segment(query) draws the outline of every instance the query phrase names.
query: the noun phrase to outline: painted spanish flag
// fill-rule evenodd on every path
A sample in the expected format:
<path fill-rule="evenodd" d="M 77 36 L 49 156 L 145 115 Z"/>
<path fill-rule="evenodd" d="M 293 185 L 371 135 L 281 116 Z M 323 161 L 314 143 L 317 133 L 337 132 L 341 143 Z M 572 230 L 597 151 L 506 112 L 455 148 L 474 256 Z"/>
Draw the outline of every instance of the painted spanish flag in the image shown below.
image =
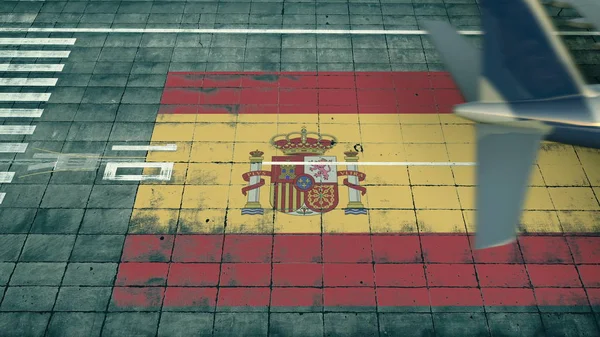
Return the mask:
<path fill-rule="evenodd" d="M 115 307 L 173 310 L 281 310 L 304 311 L 340 310 L 419 311 L 441 310 L 494 311 L 589 311 L 600 303 L 600 239 L 592 235 L 598 232 L 600 180 L 598 153 L 568 146 L 544 144 L 532 180 L 518 243 L 507 246 L 479 251 L 472 250 L 473 190 L 473 166 L 433 166 L 437 162 L 474 162 L 473 126 L 449 113 L 453 104 L 460 103 L 462 98 L 447 73 L 371 73 L 333 72 L 319 73 L 169 73 L 152 139 L 153 144 L 177 144 L 175 152 L 149 152 L 147 162 L 175 162 L 172 179 L 165 183 L 143 183 L 139 187 L 112 300 Z M 421 166 L 401 166 L 400 162 L 421 162 Z"/>

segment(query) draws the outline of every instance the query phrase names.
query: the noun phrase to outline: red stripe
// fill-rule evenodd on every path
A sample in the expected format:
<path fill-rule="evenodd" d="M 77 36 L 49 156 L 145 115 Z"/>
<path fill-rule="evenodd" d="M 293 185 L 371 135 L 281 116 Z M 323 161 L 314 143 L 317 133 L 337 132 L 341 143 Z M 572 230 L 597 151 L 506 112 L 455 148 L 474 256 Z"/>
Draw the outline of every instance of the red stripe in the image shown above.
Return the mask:
<path fill-rule="evenodd" d="M 366 234 L 284 235 L 129 235 L 126 240 L 123 257 L 120 265 L 114 291 L 114 304 L 118 306 L 152 307 L 164 302 L 165 306 L 359 306 L 542 306 L 581 306 L 600 305 L 600 237 L 544 235 L 538 236 L 521 236 L 516 244 L 479 251 L 472 251 L 471 238 L 465 235 L 371 235 Z"/>
<path fill-rule="evenodd" d="M 245 72 L 237 73 L 191 72 L 172 72 L 168 75 L 161 103 L 160 114 L 185 113 L 216 114 L 234 113 L 247 114 L 291 113 L 304 114 L 327 113 L 449 113 L 452 105 L 463 102 L 462 96 L 447 73 L 439 72 L 380 72 L 268 73 Z"/>

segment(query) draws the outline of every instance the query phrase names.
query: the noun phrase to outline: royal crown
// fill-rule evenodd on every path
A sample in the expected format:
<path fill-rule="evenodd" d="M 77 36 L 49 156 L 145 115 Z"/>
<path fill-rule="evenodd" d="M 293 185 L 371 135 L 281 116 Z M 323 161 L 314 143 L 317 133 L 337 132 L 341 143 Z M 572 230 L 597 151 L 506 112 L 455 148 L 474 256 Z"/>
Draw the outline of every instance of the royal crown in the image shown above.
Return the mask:
<path fill-rule="evenodd" d="M 251 157 L 262 157 L 264 154 L 265 153 L 259 150 L 255 150 L 250 152 Z"/>
<path fill-rule="evenodd" d="M 316 154 L 321 155 L 336 145 L 337 140 L 334 136 L 312 132 L 308 132 L 304 126 L 300 132 L 293 132 L 286 134 L 275 135 L 270 141 L 273 146 L 282 151 L 285 155 L 302 154 Z M 309 135 L 315 136 L 310 138 Z"/>

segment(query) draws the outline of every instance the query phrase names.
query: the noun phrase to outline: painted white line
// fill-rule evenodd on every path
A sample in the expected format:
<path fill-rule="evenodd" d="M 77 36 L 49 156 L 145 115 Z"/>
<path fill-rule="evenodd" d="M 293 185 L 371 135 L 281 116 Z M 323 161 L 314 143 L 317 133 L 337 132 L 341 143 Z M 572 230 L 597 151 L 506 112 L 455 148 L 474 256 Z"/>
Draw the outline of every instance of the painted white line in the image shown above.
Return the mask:
<path fill-rule="evenodd" d="M 587 29 L 593 29 L 594 25 L 585 18 L 574 18 L 576 19 L 572 19 L 566 20 L 566 24 L 567 24 L 572 27 L 576 28 Z"/>
<path fill-rule="evenodd" d="M 0 125 L 0 134 L 5 135 L 32 135 L 35 130 L 36 126 L 28 125 Z"/>
<path fill-rule="evenodd" d="M 24 153 L 29 145 L 26 143 L 0 143 L 0 153 Z"/>
<path fill-rule="evenodd" d="M 29 165 L 28 167 L 28 171 L 43 169 L 47 169 L 54 170 L 59 158 L 60 154 L 50 153 L 34 153 L 33 156 L 34 159 L 47 159 L 42 161 L 42 163 L 38 164 Z M 49 161 L 49 160 L 53 160 L 54 161 Z"/>
<path fill-rule="evenodd" d="M 0 64 L 0 71 L 13 72 L 60 72 L 64 69 L 64 64 Z"/>
<path fill-rule="evenodd" d="M 0 203 L 1 205 L 5 197 L 6 193 L 0 193 Z"/>
<path fill-rule="evenodd" d="M 119 181 L 169 181 L 172 175 L 174 163 L 160 162 L 142 162 L 122 163 L 108 162 L 106 166 L 103 177 L 104 180 Z M 159 168 L 160 172 L 155 175 L 117 175 L 117 170 L 120 168 Z"/>
<path fill-rule="evenodd" d="M 68 58 L 70 54 L 70 51 L 47 51 L 13 50 L 0 50 L 0 57 L 5 58 Z"/>
<path fill-rule="evenodd" d="M 220 29 L 216 29 L 156 28 L 0 28 L 0 32 L 37 32 L 92 33 L 184 33 L 207 34 L 305 34 L 328 35 L 428 35 L 427 31 L 423 30 L 337 30 L 315 29 Z M 561 31 L 554 34 L 565 36 L 600 36 L 600 32 L 576 31 Z M 483 31 L 469 30 L 458 32 L 463 35 L 482 35 Z"/>
<path fill-rule="evenodd" d="M 474 166 L 477 164 L 474 162 L 362 162 L 327 162 L 326 165 L 340 166 L 345 165 L 370 166 Z M 283 165 L 304 165 L 312 162 L 289 162 L 264 162 L 261 164 L 266 165 L 278 166 Z"/>
<path fill-rule="evenodd" d="M 43 109 L 29 109 L 9 108 L 0 108 L 0 118 L 37 118 L 42 117 Z"/>
<path fill-rule="evenodd" d="M 76 40 L 75 38 L 0 38 L 0 45 L 74 45 Z M 7 28 L 1 28 L 0 31 L 4 31 L 8 32 Z"/>
<path fill-rule="evenodd" d="M 112 148 L 113 151 L 176 151 L 177 149 L 177 145 L 175 144 L 167 144 L 165 145 L 150 145 L 144 146 L 122 145 L 113 145 Z"/>
<path fill-rule="evenodd" d="M 57 78 L 0 78 L 0 86 L 55 86 L 58 80 Z"/>
<path fill-rule="evenodd" d="M 0 93 L 0 102 L 44 102 L 48 101 L 51 95 L 50 93 Z"/>
<path fill-rule="evenodd" d="M 15 173 L 16 172 L 0 172 L 0 183 L 11 183 L 14 177 Z"/>

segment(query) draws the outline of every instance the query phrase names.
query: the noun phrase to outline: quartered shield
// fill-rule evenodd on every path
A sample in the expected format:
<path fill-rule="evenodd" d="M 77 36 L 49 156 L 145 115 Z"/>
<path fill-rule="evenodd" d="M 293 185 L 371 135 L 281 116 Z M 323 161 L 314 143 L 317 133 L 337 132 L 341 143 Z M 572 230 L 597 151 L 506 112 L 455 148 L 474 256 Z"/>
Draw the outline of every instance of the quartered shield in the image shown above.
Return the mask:
<path fill-rule="evenodd" d="M 304 165 L 286 164 L 273 165 L 271 173 L 271 190 L 270 199 L 272 207 L 276 210 L 285 213 L 295 215 L 315 215 L 330 211 L 336 208 L 339 202 L 337 166 L 330 163 L 337 161 L 335 156 L 290 155 L 273 157 L 272 162 L 304 162 Z"/>

